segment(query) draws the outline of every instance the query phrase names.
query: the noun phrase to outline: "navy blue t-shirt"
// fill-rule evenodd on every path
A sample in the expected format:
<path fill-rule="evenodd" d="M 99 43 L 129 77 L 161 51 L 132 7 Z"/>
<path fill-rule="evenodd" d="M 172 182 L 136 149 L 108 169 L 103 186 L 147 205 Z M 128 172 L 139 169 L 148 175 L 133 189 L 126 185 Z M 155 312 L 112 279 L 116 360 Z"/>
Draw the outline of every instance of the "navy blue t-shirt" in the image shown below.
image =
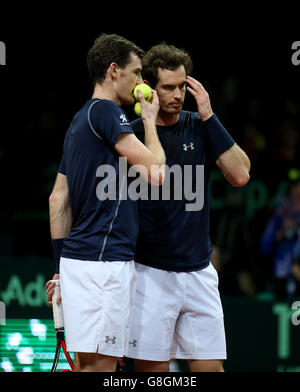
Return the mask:
<path fill-rule="evenodd" d="M 126 174 L 120 177 L 119 166 L 119 156 L 114 148 L 118 135 L 122 133 L 134 133 L 122 109 L 115 103 L 109 100 L 90 99 L 83 106 L 79 112 L 75 115 L 67 132 L 64 143 L 63 157 L 60 166 L 59 172 L 67 176 L 72 212 L 72 226 L 69 235 L 64 241 L 62 256 L 68 258 L 93 261 L 126 261 L 133 260 L 134 256 L 138 232 L 138 219 L 136 202 L 120 195 L 127 192 Z M 102 195 L 108 193 L 108 189 L 115 189 L 114 201 L 111 196 L 106 200 Z M 109 170 L 100 173 L 99 168 L 104 167 L 108 165 Z M 106 186 L 101 186 L 101 181 L 105 181 Z M 116 175 L 109 174 L 112 170 Z"/>
<path fill-rule="evenodd" d="M 140 229 L 135 260 L 142 264 L 156 268 L 173 271 L 192 271 L 204 268 L 209 264 L 212 251 L 212 247 L 209 234 L 209 217 L 210 203 L 208 181 L 209 183 L 209 166 L 217 160 L 218 156 L 214 151 L 207 137 L 205 126 L 198 113 L 182 111 L 178 122 L 171 126 L 157 126 L 158 135 L 166 155 L 166 163 L 169 168 L 175 165 L 182 169 L 182 185 L 179 181 L 174 187 L 175 176 L 170 175 L 170 200 L 163 200 L 162 191 L 159 200 L 138 200 L 139 222 Z M 202 193 L 202 197 L 199 195 L 198 209 L 192 211 L 186 206 L 195 206 L 196 198 L 194 202 L 186 199 L 188 192 L 184 193 L 184 184 L 191 187 L 194 192 L 199 184 L 198 193 Z M 144 143 L 144 129 L 142 120 L 137 118 L 131 125 L 137 137 Z M 224 152 L 234 144 L 233 139 L 228 138 L 228 143 L 224 148 Z M 193 168 L 192 171 L 183 171 L 188 164 Z M 182 198 L 178 201 L 178 191 L 182 188 Z M 203 170 L 196 171 L 197 166 Z"/>

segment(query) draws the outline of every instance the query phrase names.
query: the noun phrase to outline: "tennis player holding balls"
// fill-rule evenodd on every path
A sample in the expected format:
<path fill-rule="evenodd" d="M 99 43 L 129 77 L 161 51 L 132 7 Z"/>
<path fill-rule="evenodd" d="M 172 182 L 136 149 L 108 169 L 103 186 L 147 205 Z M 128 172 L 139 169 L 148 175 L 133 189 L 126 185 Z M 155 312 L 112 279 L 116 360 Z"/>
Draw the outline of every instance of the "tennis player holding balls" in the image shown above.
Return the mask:
<path fill-rule="evenodd" d="M 119 157 L 126 157 L 130 165 L 142 165 L 151 175 L 147 180 L 157 185 L 162 182 L 164 173 L 165 155 L 157 135 L 156 126 L 156 118 L 159 108 L 157 93 L 153 91 L 152 103 L 147 103 L 140 91 L 138 96 L 141 103 L 146 137 L 146 144 L 141 143 L 136 137 L 120 105 L 134 103 L 133 91 L 137 84 L 142 83 L 141 74 L 141 62 L 142 50 L 126 39 L 117 35 L 102 34 L 95 42 L 88 54 L 87 62 L 93 83 L 94 90 L 92 98 L 88 100 L 74 117 L 65 137 L 63 155 L 53 192 L 50 197 L 50 226 L 57 263 L 57 269 L 53 279 L 60 278 L 62 304 L 67 347 L 68 351 L 75 352 L 75 371 L 116 371 L 117 359 L 127 354 L 129 327 L 135 291 L 135 274 L 134 255 L 138 232 L 137 202 L 121 196 L 128 191 L 119 169 Z M 116 184 L 121 184 L 120 188 L 116 187 L 116 200 L 98 200 L 96 190 L 99 180 L 96 176 L 97 169 L 103 165 L 109 165 L 114 168 L 116 173 Z M 49 304 L 52 299 L 54 284 L 49 281 L 46 285 Z M 155 164 L 156 170 L 149 169 Z"/>

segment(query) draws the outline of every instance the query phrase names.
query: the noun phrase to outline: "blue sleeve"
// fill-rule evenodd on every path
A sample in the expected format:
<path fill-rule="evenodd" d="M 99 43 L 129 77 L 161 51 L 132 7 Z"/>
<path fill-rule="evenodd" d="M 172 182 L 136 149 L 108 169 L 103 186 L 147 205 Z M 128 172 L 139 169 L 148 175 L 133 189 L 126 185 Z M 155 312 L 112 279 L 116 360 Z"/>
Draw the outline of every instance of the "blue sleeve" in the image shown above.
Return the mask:
<path fill-rule="evenodd" d="M 232 147 L 235 142 L 234 140 L 225 128 L 221 123 L 216 114 L 213 114 L 208 120 L 204 121 L 201 120 L 199 114 L 195 113 L 194 121 L 198 126 L 201 131 L 200 131 L 205 138 L 208 142 L 208 146 L 212 157 L 217 160 L 220 154 L 221 154 L 227 150 Z"/>
<path fill-rule="evenodd" d="M 97 134 L 103 140 L 113 147 L 115 146 L 118 136 L 123 133 L 133 133 L 131 126 L 124 112 L 115 102 L 108 100 L 100 100 L 93 103 L 88 112 L 88 119 L 93 132 Z"/>
<path fill-rule="evenodd" d="M 64 153 L 63 155 L 60 163 L 58 172 L 64 175 L 68 175 L 66 173 L 66 169 L 65 162 Z"/>
<path fill-rule="evenodd" d="M 218 155 L 213 149 L 205 133 L 205 130 L 203 125 L 204 123 L 201 119 L 199 114 L 198 112 L 194 112 L 192 113 L 193 125 L 194 127 L 204 140 L 206 140 L 207 151 L 208 153 L 209 164 L 212 164 L 216 162 L 219 156 Z"/>
<path fill-rule="evenodd" d="M 215 154 L 219 155 L 227 150 L 232 147 L 235 142 L 234 140 L 225 128 L 221 123 L 215 113 L 209 119 L 203 122 L 203 126 L 208 139 L 211 146 Z"/>

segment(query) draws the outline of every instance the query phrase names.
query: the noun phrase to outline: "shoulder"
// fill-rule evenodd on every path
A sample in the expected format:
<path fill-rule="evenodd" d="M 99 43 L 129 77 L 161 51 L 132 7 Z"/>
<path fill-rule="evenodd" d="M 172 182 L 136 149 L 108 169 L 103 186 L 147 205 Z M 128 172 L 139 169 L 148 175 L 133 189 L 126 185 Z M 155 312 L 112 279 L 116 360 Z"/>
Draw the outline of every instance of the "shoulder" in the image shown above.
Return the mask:
<path fill-rule="evenodd" d="M 122 126 L 126 125 L 130 125 L 126 115 L 120 106 L 116 103 L 112 101 L 103 99 L 104 100 L 97 100 L 90 103 L 89 106 L 88 112 L 91 117 L 95 119 L 101 119 L 103 122 L 108 120 L 120 123 Z"/>
<path fill-rule="evenodd" d="M 124 113 L 120 106 L 116 103 L 110 100 L 103 99 L 100 99 L 96 100 L 92 100 L 88 105 L 90 111 L 92 110 L 94 111 L 111 114 L 111 112 L 122 113 Z"/>
<path fill-rule="evenodd" d="M 181 113 L 180 117 L 181 121 L 191 123 L 201 124 L 203 123 L 198 112 L 184 111 L 184 109 Z"/>
<path fill-rule="evenodd" d="M 189 132 L 194 133 L 195 131 L 198 135 L 202 134 L 202 127 L 203 123 L 198 112 L 184 111 L 182 111 L 180 115 L 180 122 L 179 126 L 180 128 L 185 130 L 185 132 Z"/>
<path fill-rule="evenodd" d="M 120 106 L 116 103 L 113 101 L 105 99 L 100 99 L 96 98 L 98 99 L 91 99 L 89 103 L 89 106 L 95 105 L 95 107 L 102 108 L 120 108 Z"/>

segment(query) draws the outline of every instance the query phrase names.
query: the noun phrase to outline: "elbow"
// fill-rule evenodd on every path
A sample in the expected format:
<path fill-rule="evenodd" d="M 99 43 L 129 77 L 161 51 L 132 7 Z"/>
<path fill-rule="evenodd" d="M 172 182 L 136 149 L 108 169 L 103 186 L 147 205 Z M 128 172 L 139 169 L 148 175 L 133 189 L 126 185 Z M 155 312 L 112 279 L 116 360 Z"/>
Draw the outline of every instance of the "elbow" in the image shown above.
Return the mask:
<path fill-rule="evenodd" d="M 48 200 L 49 204 L 50 207 L 56 204 L 57 202 L 57 197 L 56 192 L 53 191 L 50 195 Z"/>
<path fill-rule="evenodd" d="M 233 186 L 236 187 L 242 187 L 246 185 L 249 181 L 250 179 L 250 175 L 247 171 L 247 173 L 241 174 L 235 177 L 230 181 Z"/>
<path fill-rule="evenodd" d="M 58 192 L 54 190 L 54 192 L 53 190 L 49 197 L 49 204 L 50 206 L 54 206 L 60 203 L 61 201 L 61 196 L 60 192 Z"/>
<path fill-rule="evenodd" d="M 49 206 L 51 210 L 55 210 L 64 208 L 68 200 L 66 196 L 63 192 L 53 190 L 49 197 Z"/>
<path fill-rule="evenodd" d="M 164 164 L 163 166 L 153 171 L 152 169 L 148 176 L 148 182 L 150 185 L 159 186 L 163 185 L 165 177 L 165 169 Z"/>
<path fill-rule="evenodd" d="M 158 173 L 160 174 L 150 175 L 148 178 L 148 182 L 150 185 L 159 186 L 163 185 L 165 176 L 164 173 Z"/>

